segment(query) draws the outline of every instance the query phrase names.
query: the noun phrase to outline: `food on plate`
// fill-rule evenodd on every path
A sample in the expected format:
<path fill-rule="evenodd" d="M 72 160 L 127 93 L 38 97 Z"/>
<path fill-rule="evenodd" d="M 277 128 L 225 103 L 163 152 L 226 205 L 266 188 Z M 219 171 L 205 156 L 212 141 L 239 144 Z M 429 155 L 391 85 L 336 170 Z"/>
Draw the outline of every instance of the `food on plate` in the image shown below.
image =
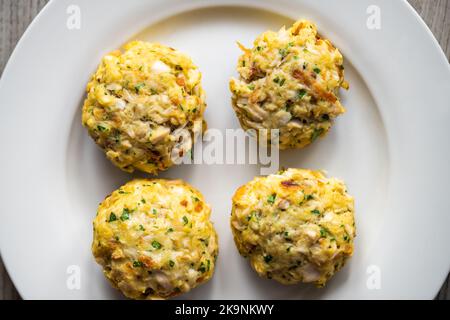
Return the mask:
<path fill-rule="evenodd" d="M 188 184 L 180 180 L 146 179 L 138 179 L 127 183 L 115 191 L 100 204 L 93 224 L 94 232 L 92 251 L 96 261 L 100 264 L 107 279 L 127 297 L 135 299 L 165 299 L 187 292 L 210 279 L 214 271 L 218 250 L 218 241 L 216 232 L 210 220 L 210 207 L 205 201 L 201 193 Z"/>
<path fill-rule="evenodd" d="M 338 179 L 325 177 L 323 172 L 299 169 L 289 169 L 269 176 L 256 178 L 238 189 L 233 198 L 231 221 L 231 226 L 235 242 L 240 254 L 249 258 L 251 266 L 262 277 L 274 279 L 283 284 L 294 284 L 300 282 L 311 282 L 320 287 L 324 285 L 335 273 L 343 267 L 347 259 L 352 256 L 355 235 L 354 210 L 354 200 L 347 192 L 345 184 Z"/>
<path fill-rule="evenodd" d="M 301 20 L 296 22 L 287 31 L 284 26 L 277 32 L 267 31 L 258 36 L 254 42 L 253 48 L 249 49 L 239 44 L 243 52 L 239 59 L 237 68 L 240 78 L 231 78 L 230 83 L 230 89 L 232 93 L 232 104 L 241 125 L 245 130 L 255 130 L 260 132 L 263 144 L 277 143 L 271 139 L 273 128 L 280 131 L 273 136 L 279 137 L 278 147 L 282 149 L 295 148 L 303 148 L 328 132 L 335 118 L 346 111 L 340 101 L 339 94 L 340 87 L 347 89 L 349 84 L 344 80 L 343 57 L 337 48 L 328 40 L 321 37 L 317 32 L 316 26 L 311 21 Z"/>
<path fill-rule="evenodd" d="M 118 167 L 127 172 L 132 172 L 136 169 L 152 174 L 165 170 L 177 162 L 191 150 L 195 139 L 202 130 L 203 124 L 203 114 L 206 108 L 204 91 L 201 85 L 201 73 L 188 56 L 174 49 L 160 44 L 134 41 L 124 45 L 124 51 L 115 51 L 105 56 L 87 86 L 87 96 L 82 109 L 82 122 L 95 142 L 103 149 L 107 157 Z"/>

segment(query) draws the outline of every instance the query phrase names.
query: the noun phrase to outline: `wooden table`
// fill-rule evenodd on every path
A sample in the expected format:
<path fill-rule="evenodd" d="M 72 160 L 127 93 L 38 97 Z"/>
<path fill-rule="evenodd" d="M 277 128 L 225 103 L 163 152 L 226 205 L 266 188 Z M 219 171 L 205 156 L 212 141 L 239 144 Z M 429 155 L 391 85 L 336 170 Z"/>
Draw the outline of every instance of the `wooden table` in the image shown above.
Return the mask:
<path fill-rule="evenodd" d="M 32 20 L 38 13 L 48 0 L 0 0 L 0 75 L 6 63 L 17 42 L 25 30 Z M 408 0 L 418 12 L 428 25 L 441 45 L 448 58 L 450 58 L 450 0 Z M 20 296 L 15 289 L 0 259 L 0 299 L 20 299 Z M 436 299 L 450 299 L 449 277 L 448 276 Z M 400 0 L 391 0 L 395 2 Z"/>

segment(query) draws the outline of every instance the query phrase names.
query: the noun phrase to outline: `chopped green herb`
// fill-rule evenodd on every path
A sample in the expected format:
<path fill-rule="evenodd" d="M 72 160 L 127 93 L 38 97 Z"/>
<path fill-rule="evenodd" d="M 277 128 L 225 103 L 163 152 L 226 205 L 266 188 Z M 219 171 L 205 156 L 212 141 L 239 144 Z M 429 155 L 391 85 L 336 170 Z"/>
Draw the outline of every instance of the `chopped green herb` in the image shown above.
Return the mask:
<path fill-rule="evenodd" d="M 267 263 L 271 262 L 273 259 L 274 258 L 270 255 L 265 255 L 264 257 L 264 261 Z"/>
<path fill-rule="evenodd" d="M 300 89 L 297 94 L 298 99 L 302 99 L 307 93 L 308 92 L 304 89 Z"/>
<path fill-rule="evenodd" d="M 314 142 L 324 131 L 323 127 L 318 129 L 314 129 L 314 130 L 311 137 L 311 141 Z"/>
<path fill-rule="evenodd" d="M 174 267 L 175 263 L 174 261 L 170 260 L 169 261 L 169 265 L 172 269 Z"/>
<path fill-rule="evenodd" d="M 144 229 L 143 225 L 139 225 L 139 230 L 141 231 L 145 231 L 145 227 Z"/>
<path fill-rule="evenodd" d="M 161 243 L 157 242 L 159 241 L 153 240 L 152 243 L 152 247 L 156 249 L 161 249 L 162 246 Z"/>
<path fill-rule="evenodd" d="M 127 220 L 129 219 L 129 215 L 130 213 L 129 209 L 125 208 L 124 208 L 121 217 L 120 215 L 120 220 L 123 221 Z"/>
<path fill-rule="evenodd" d="M 97 125 L 97 129 L 102 132 L 108 131 L 107 130 L 107 128 L 101 125 Z"/>
<path fill-rule="evenodd" d="M 173 232 L 174 231 L 173 228 L 168 228 L 167 231 L 167 233 Z"/>
<path fill-rule="evenodd" d="M 117 219 L 116 215 L 112 212 L 110 213 L 109 222 L 112 222 L 117 220 Z"/>
<path fill-rule="evenodd" d="M 119 190 L 118 193 L 121 194 L 130 194 L 130 192 L 126 192 L 122 190 Z"/>
<path fill-rule="evenodd" d="M 315 197 L 314 196 L 310 194 L 311 195 L 306 195 L 305 198 L 307 201 L 311 200 Z"/>
<path fill-rule="evenodd" d="M 134 261 L 133 263 L 133 267 L 143 267 L 143 263 L 140 261 Z"/>
<path fill-rule="evenodd" d="M 145 85 L 144 83 L 140 83 L 138 84 L 134 87 L 136 92 L 139 92 L 141 88 L 142 89 Z"/>
<path fill-rule="evenodd" d="M 206 271 L 206 268 L 204 263 L 202 261 L 198 270 L 199 271 L 203 273 L 207 272 Z"/>
<path fill-rule="evenodd" d="M 276 198 L 276 194 L 273 194 L 269 196 L 267 200 L 268 203 L 273 204 L 274 204 Z"/>
<path fill-rule="evenodd" d="M 280 82 L 280 78 L 278 76 L 274 78 L 273 81 L 275 83 L 279 83 Z"/>
<path fill-rule="evenodd" d="M 145 204 L 146 202 L 146 201 L 143 197 L 141 200 L 141 203 Z"/>
<path fill-rule="evenodd" d="M 285 78 L 284 78 L 280 80 L 279 85 L 279 86 L 283 86 L 286 80 Z"/>
<path fill-rule="evenodd" d="M 252 218 L 256 213 L 256 211 L 252 211 L 247 217 L 247 221 L 250 221 Z"/>
<path fill-rule="evenodd" d="M 191 197 L 193 201 L 197 202 L 200 201 L 198 197 L 194 196 Z"/>
<path fill-rule="evenodd" d="M 152 210 L 152 213 L 156 215 L 157 213 L 157 211 L 154 207 Z"/>
<path fill-rule="evenodd" d="M 183 224 L 186 225 L 187 225 L 189 221 L 187 217 L 185 216 L 182 217 L 183 221 Z"/>
<path fill-rule="evenodd" d="M 326 229 L 325 228 L 321 228 L 320 231 L 321 238 L 322 236 L 323 238 L 326 237 L 327 233 L 328 233 Z"/>
<path fill-rule="evenodd" d="M 209 271 L 210 270 L 210 266 L 211 264 L 210 260 L 207 260 L 207 270 Z"/>
<path fill-rule="evenodd" d="M 318 74 L 322 71 L 320 69 L 316 67 L 316 68 L 313 69 L 313 71 L 317 74 Z"/>
<path fill-rule="evenodd" d="M 261 51 L 262 49 L 262 47 L 261 46 L 257 46 L 256 49 L 257 51 Z"/>
<path fill-rule="evenodd" d="M 320 215 L 320 211 L 316 209 L 315 209 L 311 211 L 311 213 L 316 215 Z"/>
<path fill-rule="evenodd" d="M 247 86 L 250 90 L 254 90 L 255 89 L 255 85 L 254 84 L 250 84 Z"/>
<path fill-rule="evenodd" d="M 283 59 L 287 54 L 287 50 L 288 52 L 287 48 L 282 48 L 284 49 L 279 49 L 279 53 Z"/>

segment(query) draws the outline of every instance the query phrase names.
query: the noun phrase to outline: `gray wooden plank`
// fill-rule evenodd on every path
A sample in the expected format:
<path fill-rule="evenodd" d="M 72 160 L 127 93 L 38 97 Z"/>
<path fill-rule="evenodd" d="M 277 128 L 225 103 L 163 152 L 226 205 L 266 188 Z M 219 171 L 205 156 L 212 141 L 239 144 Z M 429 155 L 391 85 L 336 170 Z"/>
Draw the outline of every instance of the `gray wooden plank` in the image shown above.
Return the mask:
<path fill-rule="evenodd" d="M 450 273 L 447 277 L 447 278 L 441 288 L 436 298 L 438 300 L 450 300 L 450 289 L 449 285 L 450 281 Z"/>
<path fill-rule="evenodd" d="M 0 74 L 1 74 L 8 59 L 17 42 L 32 20 L 47 2 L 49 0 L 0 0 Z M 450 0 L 408 0 L 428 25 L 442 47 L 448 59 L 450 59 Z M 20 299 L 19 295 L 15 289 L 0 259 L 0 299 Z M 450 299 L 450 280 L 448 276 L 436 298 L 439 299 Z"/>
<path fill-rule="evenodd" d="M 0 258 L 0 300 L 15 300 L 20 299 L 20 296 L 16 290 L 5 269 L 3 263 Z"/>
<path fill-rule="evenodd" d="M 448 60 L 450 60 L 450 0 L 409 0 L 410 3 L 416 10 L 429 27 L 432 32 L 433 33 L 443 49 L 446 55 Z"/>
<path fill-rule="evenodd" d="M 0 0 L 0 69 L 1 73 L 10 55 L 18 41 L 32 20 L 49 0 Z"/>

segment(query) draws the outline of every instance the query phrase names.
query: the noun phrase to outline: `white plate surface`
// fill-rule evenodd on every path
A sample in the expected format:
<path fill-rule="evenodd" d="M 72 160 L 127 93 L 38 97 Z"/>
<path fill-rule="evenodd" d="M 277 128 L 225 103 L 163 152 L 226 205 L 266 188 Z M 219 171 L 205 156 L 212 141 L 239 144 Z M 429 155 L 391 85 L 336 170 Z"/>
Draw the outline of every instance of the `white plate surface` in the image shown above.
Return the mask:
<path fill-rule="evenodd" d="M 434 298 L 450 267 L 450 249 L 446 232 L 450 224 L 450 169 L 449 127 L 450 111 L 450 70 L 448 62 L 429 30 L 405 1 L 375 0 L 319 1 L 312 0 L 220 1 L 186 0 L 162 1 L 60 0 L 50 2 L 29 28 L 12 55 L 0 83 L 0 135 L 2 139 L 2 155 L 0 162 L 2 209 L 0 215 L 0 244 L 2 257 L 15 284 L 23 298 L 104 299 L 121 297 L 106 281 L 91 255 L 92 221 L 98 204 L 105 196 L 133 177 L 111 166 L 80 124 L 80 111 L 86 83 L 103 55 L 132 39 L 158 41 L 188 53 L 202 70 L 208 105 L 206 117 L 210 128 L 239 128 L 230 104 L 229 77 L 236 75 L 235 66 L 240 53 L 235 43 L 236 39 L 248 46 L 260 32 L 290 24 L 297 18 L 313 19 L 323 35 L 331 39 L 344 54 L 347 78 L 352 88 L 341 95 L 348 112 L 339 118 L 329 135 L 303 150 L 281 152 L 281 166 L 321 169 L 346 181 L 350 192 L 356 199 L 357 236 L 354 256 L 323 290 L 308 285 L 284 286 L 257 277 L 235 248 L 229 227 L 231 197 L 236 188 L 260 173 L 258 165 L 185 165 L 170 169 L 162 177 L 183 179 L 200 189 L 213 208 L 212 219 L 219 234 L 220 253 L 216 272 L 212 281 L 181 297 L 188 299 L 404 298 Z M 66 29 L 67 9 L 73 3 L 81 8 L 81 30 Z M 368 7 L 374 3 L 381 9 L 381 30 L 369 30 L 366 25 Z M 67 285 L 71 266 L 79 266 L 81 278 L 80 290 L 70 290 Z M 374 288 L 371 276 L 379 271 L 381 288 Z"/>

